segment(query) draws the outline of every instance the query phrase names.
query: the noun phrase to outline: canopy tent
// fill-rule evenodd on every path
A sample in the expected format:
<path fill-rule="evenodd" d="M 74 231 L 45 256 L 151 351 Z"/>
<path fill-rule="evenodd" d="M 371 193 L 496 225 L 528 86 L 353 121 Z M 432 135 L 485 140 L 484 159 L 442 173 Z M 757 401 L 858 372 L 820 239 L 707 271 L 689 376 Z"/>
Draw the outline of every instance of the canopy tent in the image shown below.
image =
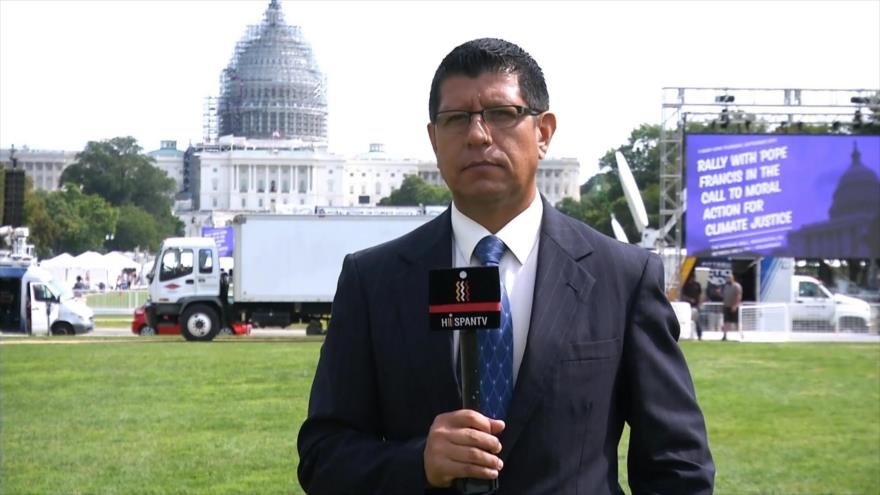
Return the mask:
<path fill-rule="evenodd" d="M 87 251 L 75 257 L 67 253 L 40 262 L 39 266 L 47 271 L 64 286 L 71 287 L 75 284 L 77 275 L 82 277 L 84 282 L 88 282 L 89 288 L 97 289 L 100 283 L 104 283 L 106 288 L 112 288 L 117 286 L 118 279 L 124 270 L 134 270 L 138 280 L 145 272 L 144 268 L 150 269 L 125 254 L 116 251 L 103 255 L 94 251 Z"/>
<path fill-rule="evenodd" d="M 67 267 L 71 266 L 71 261 L 75 258 L 68 253 L 63 253 L 59 255 L 50 259 L 44 260 L 38 264 L 43 267 L 58 266 Z"/>
<path fill-rule="evenodd" d="M 140 271 L 140 265 L 132 259 L 117 251 L 113 251 L 103 256 L 104 265 L 110 268 L 118 268 L 120 272 L 124 269 L 132 269 Z"/>
<path fill-rule="evenodd" d="M 71 277 L 70 275 L 70 271 L 73 267 L 73 263 L 74 257 L 68 253 L 63 253 L 50 259 L 44 260 L 39 262 L 39 266 L 43 268 L 55 279 L 67 287 L 72 287 L 73 283 L 72 281 L 68 283 L 68 280 L 72 278 L 75 279 L 75 275 Z"/>
<path fill-rule="evenodd" d="M 75 257 L 72 261 L 73 280 L 77 276 L 81 276 L 89 289 L 93 289 L 98 287 L 102 282 L 106 286 L 110 286 L 110 272 L 105 264 L 103 255 L 94 251 L 87 251 Z M 115 281 L 115 274 L 112 279 Z"/>

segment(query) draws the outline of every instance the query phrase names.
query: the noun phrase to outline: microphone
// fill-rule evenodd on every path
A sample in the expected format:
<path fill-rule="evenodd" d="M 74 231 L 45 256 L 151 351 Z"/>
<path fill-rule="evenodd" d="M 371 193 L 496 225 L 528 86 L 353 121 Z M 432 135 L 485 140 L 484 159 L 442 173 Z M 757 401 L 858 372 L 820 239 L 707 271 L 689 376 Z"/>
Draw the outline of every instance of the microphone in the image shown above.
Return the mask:
<path fill-rule="evenodd" d="M 501 299 L 499 270 L 497 266 L 484 266 L 433 270 L 429 271 L 429 307 L 430 329 L 437 331 L 459 330 L 461 383 L 464 408 L 480 411 L 480 360 L 476 331 L 499 328 L 501 319 Z M 490 493 L 498 489 L 498 479 L 461 478 L 454 481 L 454 486 L 459 493 L 470 495 Z"/>

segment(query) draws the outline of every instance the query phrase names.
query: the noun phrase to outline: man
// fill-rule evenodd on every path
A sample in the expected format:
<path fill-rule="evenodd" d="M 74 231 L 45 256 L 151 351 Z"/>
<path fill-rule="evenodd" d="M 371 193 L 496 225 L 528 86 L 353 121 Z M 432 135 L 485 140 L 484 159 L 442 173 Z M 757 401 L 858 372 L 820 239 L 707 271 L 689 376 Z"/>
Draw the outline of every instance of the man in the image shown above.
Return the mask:
<path fill-rule="evenodd" d="M 621 244 L 554 210 L 537 193 L 535 178 L 539 160 L 544 158 L 556 127 L 541 69 L 520 47 L 501 40 L 479 39 L 456 47 L 438 67 L 430 90 L 428 134 L 442 175 L 452 192 L 453 204 L 443 215 L 400 239 L 345 257 L 330 322 L 314 381 L 308 415 L 299 433 L 299 480 L 308 493 L 420 493 L 436 488 L 445 493 L 458 478 L 499 479 L 498 493 L 619 493 L 617 448 L 625 420 L 631 428 L 628 458 L 629 482 L 633 493 L 711 493 L 714 473 L 703 421 L 684 359 L 677 345 L 678 322 L 663 292 L 662 268 L 658 257 L 636 247 Z M 431 332 L 428 323 L 428 273 L 431 269 L 478 264 L 486 239 L 504 253 L 497 262 L 510 310 L 498 332 L 512 338 L 504 368 L 514 381 L 498 388 L 508 394 L 496 418 L 463 408 L 456 368 L 459 364 L 458 337 L 448 332 Z"/>
<path fill-rule="evenodd" d="M 728 276 L 727 282 L 723 288 L 722 292 L 723 296 L 723 310 L 724 314 L 723 335 L 722 340 L 727 341 L 727 331 L 736 331 L 738 328 L 738 309 L 741 303 L 742 297 L 742 286 L 736 281 L 734 275 L 731 271 Z"/>
<path fill-rule="evenodd" d="M 699 341 L 702 339 L 702 330 L 699 311 L 702 303 L 702 288 L 700 284 L 692 274 L 688 279 L 682 290 L 682 299 L 690 304 L 692 309 L 692 321 Z"/>

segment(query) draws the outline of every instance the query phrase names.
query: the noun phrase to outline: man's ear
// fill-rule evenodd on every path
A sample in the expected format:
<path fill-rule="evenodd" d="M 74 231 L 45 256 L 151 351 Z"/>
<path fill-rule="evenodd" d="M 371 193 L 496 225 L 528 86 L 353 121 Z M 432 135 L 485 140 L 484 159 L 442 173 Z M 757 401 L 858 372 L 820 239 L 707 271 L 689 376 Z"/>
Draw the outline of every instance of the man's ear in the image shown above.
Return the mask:
<path fill-rule="evenodd" d="M 433 123 L 429 122 L 427 125 L 427 130 L 432 147 L 436 157 L 437 148 L 435 131 L 435 127 Z"/>
<path fill-rule="evenodd" d="M 538 147 L 539 159 L 544 159 L 547 153 L 551 141 L 556 129 L 556 115 L 548 111 L 540 115 L 536 130 L 538 139 Z"/>

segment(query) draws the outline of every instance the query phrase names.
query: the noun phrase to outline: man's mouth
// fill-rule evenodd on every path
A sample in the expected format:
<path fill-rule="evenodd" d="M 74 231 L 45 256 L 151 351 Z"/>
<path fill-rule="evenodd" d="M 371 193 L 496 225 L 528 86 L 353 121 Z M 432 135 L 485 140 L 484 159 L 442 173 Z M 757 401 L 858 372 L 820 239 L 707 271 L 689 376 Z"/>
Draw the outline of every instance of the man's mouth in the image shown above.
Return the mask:
<path fill-rule="evenodd" d="M 471 162 L 463 169 L 477 168 L 482 167 L 500 167 L 500 165 L 494 163 L 486 160 L 481 161 L 477 161 Z"/>

